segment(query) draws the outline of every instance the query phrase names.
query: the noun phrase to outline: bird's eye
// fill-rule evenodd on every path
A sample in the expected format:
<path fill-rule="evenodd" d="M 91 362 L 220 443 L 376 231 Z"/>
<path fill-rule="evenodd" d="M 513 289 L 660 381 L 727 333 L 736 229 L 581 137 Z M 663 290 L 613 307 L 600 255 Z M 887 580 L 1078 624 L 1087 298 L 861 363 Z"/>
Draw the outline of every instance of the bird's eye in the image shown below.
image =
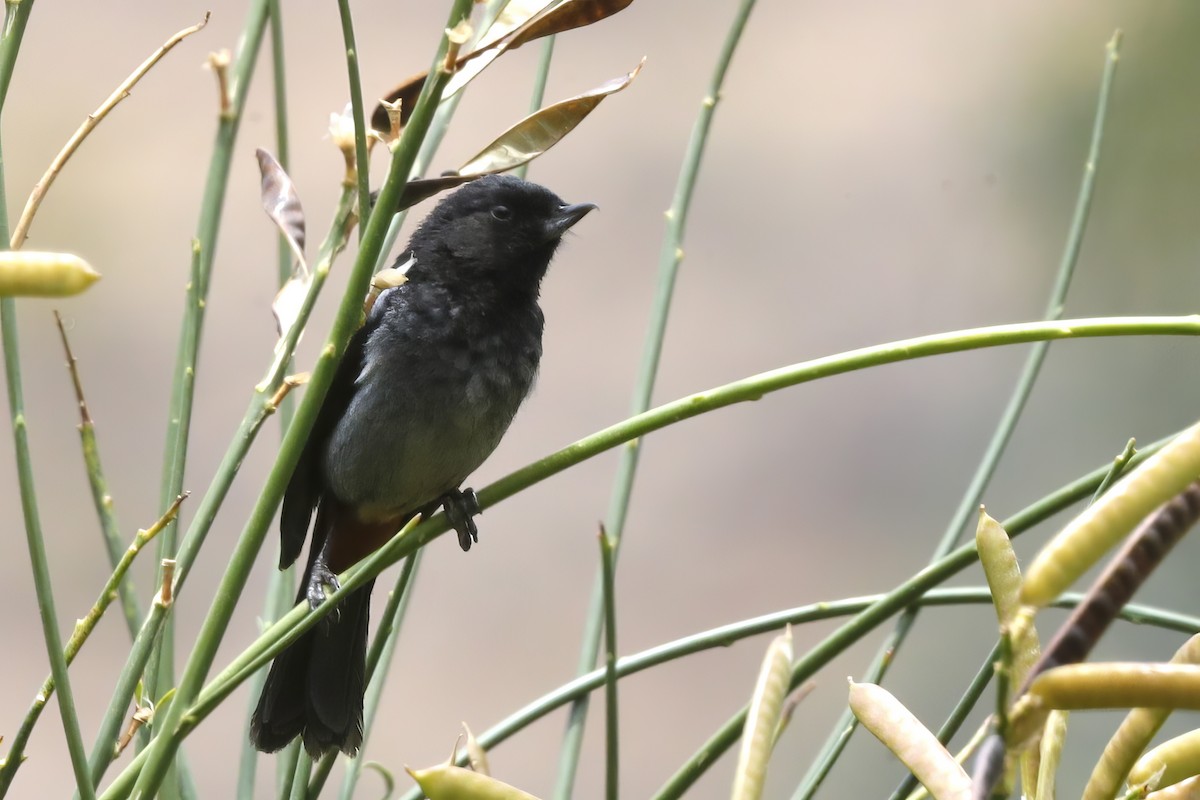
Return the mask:
<path fill-rule="evenodd" d="M 509 221 L 512 217 L 512 212 L 510 208 L 506 206 L 500 205 L 495 207 L 491 210 L 491 214 L 496 220 L 503 221 Z"/>

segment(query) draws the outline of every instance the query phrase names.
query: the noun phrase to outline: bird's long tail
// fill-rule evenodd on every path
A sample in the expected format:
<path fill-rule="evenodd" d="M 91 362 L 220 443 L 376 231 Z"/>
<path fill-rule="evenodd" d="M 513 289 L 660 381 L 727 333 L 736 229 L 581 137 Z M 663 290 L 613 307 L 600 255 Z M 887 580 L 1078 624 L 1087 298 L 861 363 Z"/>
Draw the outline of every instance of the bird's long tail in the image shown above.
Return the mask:
<path fill-rule="evenodd" d="M 354 756 L 363 741 L 363 696 L 365 688 L 365 661 L 372 580 L 347 596 L 336 609 L 275 658 L 251 721 L 250 738 L 256 749 L 274 753 L 302 734 L 305 748 L 315 759 L 333 748 Z M 308 577 L 306 573 L 297 600 L 298 604 L 306 599 Z"/>

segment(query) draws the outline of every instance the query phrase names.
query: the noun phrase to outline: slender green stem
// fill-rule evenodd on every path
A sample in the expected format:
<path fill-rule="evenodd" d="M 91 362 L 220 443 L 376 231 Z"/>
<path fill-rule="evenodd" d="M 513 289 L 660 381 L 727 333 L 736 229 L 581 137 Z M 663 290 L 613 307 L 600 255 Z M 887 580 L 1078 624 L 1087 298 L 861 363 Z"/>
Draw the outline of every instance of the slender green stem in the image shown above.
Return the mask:
<path fill-rule="evenodd" d="M 349 338 L 359 323 L 362 303 L 387 226 L 386 215 L 373 215 L 366 226 L 356 261 L 330 333 L 292 425 L 285 436 L 277 460 L 243 530 L 185 668 L 174 699 L 134 787 L 135 797 L 150 798 L 157 790 L 180 743 L 184 713 L 197 698 L 275 512 Z M 394 209 L 439 99 L 451 73 L 443 67 L 451 43 L 443 34 L 431 74 L 401 138 L 397 141 L 387 177 L 379 195 L 380 206 Z M 454 0 L 447 28 L 452 28 L 469 13 L 470 0 Z"/>
<path fill-rule="evenodd" d="M 859 613 L 885 597 L 880 594 L 808 605 L 756 617 L 695 634 L 619 659 L 616 666 L 618 678 L 624 678 L 650 668 L 707 650 L 727 647 L 740 640 L 774 631 L 787 624 L 797 625 L 837 618 Z M 492 749 L 520 731 L 581 695 L 597 690 L 605 685 L 607 669 L 598 669 L 561 686 L 526 705 L 478 737 L 481 746 Z M 1187 634 L 1200 631 L 1200 617 L 1182 615 L 1156 608 L 1130 605 L 1121 611 L 1122 619 L 1137 624 L 1152 624 L 1171 631 Z M 987 605 L 992 601 L 987 587 L 957 587 L 930 590 L 917 601 L 923 606 L 959 606 L 967 604 Z M 1056 607 L 1071 608 L 1083 601 L 1083 594 L 1069 592 L 1056 601 Z M 404 800 L 415 800 L 420 795 L 414 791 L 404 796 Z M 460 764 L 465 762 L 465 756 L 460 756 Z"/>
<path fill-rule="evenodd" d="M 16 454 L 17 470 L 28 547 L 45 642 L 53 676 L 59 695 L 58 704 L 76 781 L 85 800 L 96 797 L 89 775 L 86 757 L 57 620 L 48 560 L 37 503 L 26 423 L 20 365 L 15 302 L 10 296 L 0 299 L 0 333 L 2 337 L 9 402 Z M 0 226 L 0 240 L 8 242 L 7 224 L 5 220 Z M 5 765 L 15 771 L 21 761 L 18 757 Z"/>
<path fill-rule="evenodd" d="M 419 549 L 407 559 L 389 596 L 366 661 L 368 686 L 364 700 L 364 738 L 362 748 L 366 748 L 382 696 L 391 663 L 412 592 L 411 588 L 424 551 Z M 345 774 L 339 796 L 344 800 L 352 799 L 366 759 L 356 758 L 347 761 Z M 335 754 L 331 753 L 323 758 L 309 784 L 307 796 L 310 800 L 316 800 L 334 762 Z"/>
<path fill-rule="evenodd" d="M 268 18 L 271 43 L 274 110 L 276 137 L 276 158 L 286 173 L 290 164 L 284 42 L 280 0 L 269 0 Z M 273 622 L 290 606 L 295 569 L 290 567 L 285 570 L 273 570 L 270 575 L 264 601 L 263 620 L 268 623 Z M 259 753 L 246 737 L 243 741 L 240 758 L 236 794 L 237 800 L 253 800 Z M 291 277 L 294 256 L 285 235 L 278 236 L 278 284 L 282 287 Z M 294 399 L 289 393 L 279 405 L 278 415 L 281 431 L 286 432 L 294 412 Z M 266 670 L 260 670 L 250 681 L 250 706 L 246 714 L 249 721 L 266 676 Z M 293 361 L 288 359 L 287 370 L 292 371 Z"/>
<path fill-rule="evenodd" d="M 137 684 L 153 649 L 155 640 L 169 611 L 169 603 L 164 602 L 161 593 L 156 596 L 153 604 L 134 641 L 129 658 L 119 677 L 108 707 L 100 725 L 89 759 L 89 767 L 93 782 L 98 785 L 115 757 L 118 738 Z"/>
<path fill-rule="evenodd" d="M 300 748 L 295 765 L 295 773 L 292 781 L 290 794 L 287 800 L 304 800 L 307 794 L 308 778 L 313 766 L 312 759 L 306 751 Z"/>
<path fill-rule="evenodd" d="M 955 736 L 984 693 L 994 674 L 994 665 L 999 653 L 999 642 L 997 642 L 978 670 L 968 687 L 938 731 L 937 738 L 944 745 L 948 745 L 949 741 Z M 916 788 L 919 780 L 909 771 L 888 800 L 904 800 Z"/>
<path fill-rule="evenodd" d="M 911 604 L 916 597 L 962 570 L 977 559 L 976 546 L 972 542 L 956 549 L 936 564 L 929 566 L 856 615 L 797 661 L 793 668 L 790 687 L 798 686 L 831 660 L 889 618 Z M 744 708 L 721 728 L 693 755 L 655 796 L 655 800 L 666 800 L 679 797 L 738 739 L 747 714 Z M 1091 495 L 1110 471 L 1111 465 L 1092 472 L 1025 509 L 1001 524 L 1010 536 L 1017 536 L 1066 507 Z M 1138 453 L 1132 461 L 1139 462 L 1162 446 L 1167 440 L 1162 440 Z"/>
<path fill-rule="evenodd" d="M 716 62 L 714 72 L 692 131 L 676 186 L 659 260 L 659 278 L 632 404 L 632 414 L 640 414 L 650 407 L 675 281 L 683 255 L 682 244 L 690 205 L 712 122 L 726 74 L 755 1 L 741 0 Z M 614 542 L 614 561 L 619 552 L 641 448 L 641 440 L 633 440 L 624 448 L 612 491 L 605 527 Z M 553 797 L 557 800 L 567 800 L 571 796 L 580 757 L 588 708 L 586 695 L 571 707 L 560 751 L 558 774 Z M 585 674 L 594 667 L 598 653 L 603 613 L 602 576 L 596 575 L 583 633 L 576 673 Z"/>
<path fill-rule="evenodd" d="M 1136 440 L 1131 437 L 1121 453 L 1114 459 L 1109 472 L 1098 487 L 1091 501 L 1093 503 L 1111 487 L 1122 474 L 1132 458 L 1136 453 Z"/>
<path fill-rule="evenodd" d="M 80 413 L 81 421 L 79 427 L 83 457 L 93 499 L 111 565 L 116 571 L 126 551 L 113 508 L 113 500 L 109 492 L 99 453 L 94 424 L 87 405 L 78 368 L 77 360 L 71 348 L 65 327 L 59 314 L 55 310 L 55 317 L 65 352 L 68 370 L 74 387 Z M 132 638 L 135 639 L 141 624 L 141 611 L 131 579 L 125 574 L 117 587 L 124 617 Z"/>
<path fill-rule="evenodd" d="M 539 60 L 535 71 L 529 111 L 530 114 L 537 112 L 541 107 L 544 100 L 545 92 L 552 60 L 556 36 L 552 35 L 542 39 L 539 55 Z M 526 162 L 515 169 L 512 173 L 523 179 L 526 177 L 530 163 Z"/>
<path fill-rule="evenodd" d="M 338 0 L 338 5 L 346 56 L 351 108 L 354 124 L 356 170 L 357 181 L 359 230 L 360 243 L 368 221 L 371 210 L 367 132 L 359 66 L 359 59 L 356 45 L 349 0 Z"/>
<path fill-rule="evenodd" d="M 957 545 L 962 533 L 975 512 L 1009 442 L 1027 402 L 1049 349 L 1049 341 L 1034 344 L 985 453 L 969 485 L 934 551 L 932 561 L 937 561 Z M 1044 316 L 1048 320 L 1061 319 L 1068 290 L 1078 259 L 1094 191 L 1094 183 L 1115 69 L 1119 36 L 1114 36 L 1108 47 L 1090 145 L 1070 229 Z M 847 707 L 842 713 L 825 745 L 793 796 L 793 800 L 810 800 L 838 759 L 858 725 L 858 720 Z M 901 648 L 919 613 L 918 607 L 903 611 L 889 636 L 883 641 L 861 680 L 870 683 L 880 683 Z"/>
<path fill-rule="evenodd" d="M 189 289 L 185 306 L 173 382 L 165 446 L 159 506 L 164 509 L 182 492 L 195 384 L 195 373 L 204 316 L 224 202 L 236 140 L 265 29 L 269 5 L 268 0 L 254 0 L 250 7 L 229 81 L 224 87 L 213 153 L 209 166 L 194 246 L 198 278 Z M 158 697 L 162 688 L 174 685 L 174 628 L 172 618 L 167 618 L 145 680 L 151 697 Z M 172 525 L 161 535 L 158 554 L 160 559 L 176 559 L 178 525 Z M 165 792 L 168 799 L 174 795 L 178 783 L 174 778 L 167 783 Z M 186 786 L 188 794 L 195 794 L 194 787 Z"/>
<path fill-rule="evenodd" d="M 85 800 L 96 796 L 88 773 L 86 758 L 55 609 L 50 573 L 38 508 L 27 432 L 16 320 L 16 302 L 10 297 L 0 298 L 0 334 L 2 338 L 6 377 L 16 456 L 17 471 L 28 546 L 45 642 L 53 676 L 59 689 L 58 704 L 75 778 Z M 0 117 L 3 110 L 20 46 L 33 2 L 28 0 L 14 7 L 6 4 L 5 29 L 0 44 Z M 9 240 L 6 197 L 0 212 L 0 241 L 5 248 Z M 4 197 L 3 160 L 0 156 L 0 197 Z M 15 759 L 11 765 L 14 772 L 21 759 Z"/>
<path fill-rule="evenodd" d="M 278 791 L 275 796 L 281 800 L 288 800 L 291 796 L 296 779 L 297 769 L 303 749 L 299 738 L 286 747 L 277 760 Z"/>
<path fill-rule="evenodd" d="M 947 719 L 939 730 L 938 739 L 946 746 L 959 729 L 982 695 L 993 674 L 1000 646 L 998 642 L 992 652 L 985 660 L 974 679 Z M 1136 453 L 1134 439 L 1130 439 L 1121 453 L 1114 459 L 1107 472 L 1101 480 L 1089 503 L 1093 503 L 1117 480 Z M 909 773 L 893 793 L 891 800 L 903 800 L 916 788 L 917 780 L 913 774 Z M 1074 604 L 1084 597 L 1080 594 Z M 1136 617 L 1132 615 L 1125 618 L 1132 620 Z"/>
<path fill-rule="evenodd" d="M 424 174 L 440 146 L 458 105 L 465 93 L 461 91 L 441 101 L 422 144 L 409 176 L 410 180 L 419 177 Z M 386 265 L 400 231 L 407 216 L 407 210 L 402 210 L 392 216 L 376 265 L 376 270 L 382 270 Z M 508 0 L 491 0 L 487 5 L 482 15 L 474 42 L 477 43 L 490 27 L 507 4 Z"/>
<path fill-rule="evenodd" d="M 600 544 L 604 599 L 605 663 L 606 732 L 606 800 L 617 800 L 619 793 L 619 729 L 616 663 L 617 659 L 614 571 L 615 543 L 603 528 L 600 533 Z"/>

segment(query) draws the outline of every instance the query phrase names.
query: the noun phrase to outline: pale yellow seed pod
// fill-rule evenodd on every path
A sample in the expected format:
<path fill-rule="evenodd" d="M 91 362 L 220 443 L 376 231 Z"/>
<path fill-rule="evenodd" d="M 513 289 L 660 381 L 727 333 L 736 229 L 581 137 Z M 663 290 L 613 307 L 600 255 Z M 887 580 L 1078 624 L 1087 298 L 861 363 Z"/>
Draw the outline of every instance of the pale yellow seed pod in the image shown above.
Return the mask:
<path fill-rule="evenodd" d="M 1009 538 L 1003 527 L 980 506 L 978 523 L 975 537 L 980 560 L 993 600 L 999 623 L 1005 627 L 1012 624 L 1019 607 L 1022 578 L 1019 566 Z"/>
<path fill-rule="evenodd" d="M 0 296 L 61 297 L 79 294 L 101 277 L 85 260 L 71 254 L 27 251 L 0 251 Z"/>
<path fill-rule="evenodd" d="M 1128 781 L 1130 787 L 1141 787 L 1157 779 L 1152 788 L 1164 788 L 1200 774 L 1200 730 L 1194 730 L 1169 740 L 1149 751 L 1138 760 L 1130 771 Z"/>
<path fill-rule="evenodd" d="M 1146 796 L 1146 800 L 1200 800 L 1200 777 L 1193 777 L 1175 784 L 1162 790 L 1153 792 Z"/>
<path fill-rule="evenodd" d="M 1082 663 L 1056 667 L 1041 674 L 1033 682 L 1028 691 L 1029 697 L 1044 709 L 1062 709 L 1066 710 L 1152 707 L 1200 710 L 1200 666 L 1179 664 L 1151 663 Z"/>
<path fill-rule="evenodd" d="M 423 770 L 416 770 L 406 767 L 406 771 L 413 777 L 429 800 L 538 800 L 534 796 L 493 778 L 450 764 L 444 764 Z"/>
<path fill-rule="evenodd" d="M 1050 713 L 1046 721 L 1040 744 L 1040 760 L 1036 785 L 1036 800 L 1055 800 L 1055 778 L 1057 773 L 1067 729 L 1068 712 L 1055 711 Z"/>
<path fill-rule="evenodd" d="M 1179 493 L 1200 475 L 1200 422 L 1184 431 L 1125 477 L 1069 523 L 1037 556 L 1027 572 L 1021 595 L 1023 603 L 1041 607 L 1053 601 L 1153 510 Z"/>
<path fill-rule="evenodd" d="M 888 691 L 874 684 L 856 683 L 850 679 L 849 706 L 862 724 L 886 746 L 913 774 L 936 800 L 969 800 L 971 796 L 971 780 L 963 768 L 928 729 Z"/>
<path fill-rule="evenodd" d="M 793 656 L 791 627 L 787 626 L 784 633 L 773 639 L 764 658 L 749 708 L 743 733 L 732 793 L 733 800 L 757 800 L 761 797 L 767 769 L 788 688 Z"/>
<path fill-rule="evenodd" d="M 1166 708 L 1140 707 L 1132 710 L 1123 721 L 1106 746 L 1091 775 L 1082 795 L 1082 800 L 1113 800 L 1135 762 L 1165 721 L 1171 710 Z M 1200 633 L 1189 639 L 1173 656 L 1171 663 L 1180 664 L 1200 664 Z"/>

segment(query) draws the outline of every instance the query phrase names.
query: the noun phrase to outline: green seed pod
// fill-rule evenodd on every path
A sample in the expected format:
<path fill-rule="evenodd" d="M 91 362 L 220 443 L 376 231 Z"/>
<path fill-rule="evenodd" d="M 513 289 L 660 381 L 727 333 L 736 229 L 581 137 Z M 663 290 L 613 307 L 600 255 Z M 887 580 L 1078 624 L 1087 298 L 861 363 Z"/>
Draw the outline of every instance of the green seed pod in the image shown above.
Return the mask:
<path fill-rule="evenodd" d="M 962 767 L 929 730 L 889 692 L 878 685 L 854 682 L 850 679 L 849 706 L 862 724 L 886 746 L 913 774 L 926 788 L 935 800 L 969 800 L 971 796 L 971 780 Z"/>
<path fill-rule="evenodd" d="M 1135 762 L 1165 721 L 1170 712 L 1167 708 L 1140 707 L 1130 711 L 1106 746 L 1090 777 L 1082 795 L 1082 800 L 1113 800 Z M 1170 663 L 1178 664 L 1200 664 L 1200 633 L 1190 638 L 1175 654 Z"/>
<path fill-rule="evenodd" d="M 1152 783 L 1152 788 L 1161 788 L 1173 785 L 1200 774 L 1200 730 L 1194 730 L 1167 741 L 1151 750 L 1139 759 L 1129 773 L 1128 780 L 1130 787 L 1142 787 Z"/>
<path fill-rule="evenodd" d="M 77 256 L 62 253 L 11 251 L 0 251 L 0 296 L 61 297 L 79 294 L 101 277 L 87 262 Z"/>
<path fill-rule="evenodd" d="M 793 655 L 791 630 L 790 626 L 770 643 L 761 667 L 744 728 L 732 794 L 733 800 L 758 800 L 761 796 L 766 773 L 781 715 L 782 706 L 787 694 Z"/>
<path fill-rule="evenodd" d="M 1200 422 L 1182 432 L 1071 521 L 1037 556 L 1027 572 L 1021 595 L 1023 603 L 1041 607 L 1053 601 L 1136 525 L 1156 508 L 1179 493 L 1200 475 Z"/>
<path fill-rule="evenodd" d="M 1040 674 L 1029 687 L 1028 696 L 1043 709 L 1100 709 L 1150 707 L 1200 710 L 1200 667 L 1193 665 L 1154 663 L 1082 663 L 1057 667 Z"/>
<path fill-rule="evenodd" d="M 538 800 L 534 796 L 493 778 L 450 764 L 444 764 L 423 770 L 416 770 L 406 767 L 406 771 L 413 777 L 429 800 Z"/>

